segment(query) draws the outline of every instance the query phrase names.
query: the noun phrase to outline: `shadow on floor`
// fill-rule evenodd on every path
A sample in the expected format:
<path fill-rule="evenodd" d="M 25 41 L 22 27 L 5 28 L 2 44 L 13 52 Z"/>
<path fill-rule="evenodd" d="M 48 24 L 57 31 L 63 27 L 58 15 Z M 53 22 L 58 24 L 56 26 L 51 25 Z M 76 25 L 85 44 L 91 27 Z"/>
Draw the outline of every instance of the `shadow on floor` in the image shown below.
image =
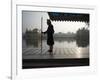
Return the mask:
<path fill-rule="evenodd" d="M 21 64 L 23 64 L 22 68 L 24 69 L 37 68 L 44 68 L 57 67 L 67 67 L 80 66 L 89 66 L 89 58 L 76 58 L 78 59 L 74 58 L 76 59 L 73 58 L 71 59 L 23 59 L 23 63 Z"/>

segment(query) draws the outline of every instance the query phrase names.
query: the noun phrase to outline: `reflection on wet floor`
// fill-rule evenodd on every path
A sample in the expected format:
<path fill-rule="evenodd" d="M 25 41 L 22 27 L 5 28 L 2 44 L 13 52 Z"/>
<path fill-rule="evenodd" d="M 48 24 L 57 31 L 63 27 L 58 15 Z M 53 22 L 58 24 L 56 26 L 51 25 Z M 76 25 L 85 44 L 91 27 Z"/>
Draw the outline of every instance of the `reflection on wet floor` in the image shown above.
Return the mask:
<path fill-rule="evenodd" d="M 74 40 L 70 42 L 66 41 L 58 42 L 60 41 L 55 41 L 54 48 L 53 47 L 53 52 L 52 53 L 48 52 L 48 45 L 46 44 L 46 40 L 43 40 L 42 44 L 42 48 L 40 47 L 36 47 L 38 48 L 31 46 L 27 46 L 22 49 L 22 54 L 23 52 L 22 57 L 24 59 L 57 59 L 72 58 L 89 58 L 89 46 L 85 47 L 78 47 L 76 41 Z M 23 42 L 25 43 L 24 40 Z M 25 47 L 25 44 L 24 45 Z"/>
<path fill-rule="evenodd" d="M 52 53 L 48 52 L 48 49 L 44 48 L 43 48 L 41 53 L 41 48 L 35 48 L 37 49 L 29 48 L 24 50 L 23 51 L 23 59 L 57 59 L 61 58 L 59 59 L 64 58 L 88 58 L 89 56 L 89 48 L 54 48 L 53 52 Z"/>

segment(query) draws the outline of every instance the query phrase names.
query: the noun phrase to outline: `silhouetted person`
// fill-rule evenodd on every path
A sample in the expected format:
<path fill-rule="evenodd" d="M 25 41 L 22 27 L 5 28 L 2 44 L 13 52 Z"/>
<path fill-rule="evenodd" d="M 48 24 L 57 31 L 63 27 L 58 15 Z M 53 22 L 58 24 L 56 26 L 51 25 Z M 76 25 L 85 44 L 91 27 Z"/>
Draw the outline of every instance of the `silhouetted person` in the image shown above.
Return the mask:
<path fill-rule="evenodd" d="M 48 18 L 47 20 L 47 24 L 48 26 L 47 31 L 43 32 L 44 34 L 47 33 L 47 43 L 49 46 L 49 50 L 47 51 L 52 52 L 53 51 L 54 39 L 53 37 L 54 31 L 53 25 L 52 25 L 50 20 Z"/>

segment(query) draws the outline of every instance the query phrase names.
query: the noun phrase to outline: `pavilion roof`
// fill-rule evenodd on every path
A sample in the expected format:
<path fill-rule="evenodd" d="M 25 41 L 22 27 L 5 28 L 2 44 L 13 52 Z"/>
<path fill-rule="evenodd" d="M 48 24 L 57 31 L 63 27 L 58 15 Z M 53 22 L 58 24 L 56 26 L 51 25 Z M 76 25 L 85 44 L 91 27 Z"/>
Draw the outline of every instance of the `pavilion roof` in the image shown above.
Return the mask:
<path fill-rule="evenodd" d="M 68 13 L 54 12 L 48 12 L 48 14 L 51 20 L 54 21 L 76 21 L 87 22 L 88 24 L 89 20 L 89 14 L 81 13 Z"/>

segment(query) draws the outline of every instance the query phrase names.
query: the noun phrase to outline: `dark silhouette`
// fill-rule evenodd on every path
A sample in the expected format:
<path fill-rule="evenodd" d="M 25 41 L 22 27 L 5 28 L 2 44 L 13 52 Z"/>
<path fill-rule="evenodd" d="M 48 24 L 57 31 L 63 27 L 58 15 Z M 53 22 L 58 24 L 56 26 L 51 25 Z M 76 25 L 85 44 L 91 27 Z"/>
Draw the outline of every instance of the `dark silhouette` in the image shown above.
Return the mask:
<path fill-rule="evenodd" d="M 47 33 L 47 43 L 49 46 L 49 50 L 47 51 L 52 52 L 53 51 L 54 39 L 53 37 L 54 31 L 53 25 L 52 25 L 50 20 L 48 18 L 47 20 L 47 24 L 48 26 L 47 31 L 43 32 L 44 34 Z"/>

